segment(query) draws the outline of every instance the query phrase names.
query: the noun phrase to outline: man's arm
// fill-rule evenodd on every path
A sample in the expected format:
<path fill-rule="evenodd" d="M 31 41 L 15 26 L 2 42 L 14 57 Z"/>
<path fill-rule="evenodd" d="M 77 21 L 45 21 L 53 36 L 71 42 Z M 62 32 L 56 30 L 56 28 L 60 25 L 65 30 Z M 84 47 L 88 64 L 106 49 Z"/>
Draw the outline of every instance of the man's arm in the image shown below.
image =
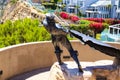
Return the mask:
<path fill-rule="evenodd" d="M 57 33 L 64 34 L 68 34 L 69 33 L 69 29 L 63 27 L 59 24 L 55 24 L 55 26 L 58 30 Z"/>

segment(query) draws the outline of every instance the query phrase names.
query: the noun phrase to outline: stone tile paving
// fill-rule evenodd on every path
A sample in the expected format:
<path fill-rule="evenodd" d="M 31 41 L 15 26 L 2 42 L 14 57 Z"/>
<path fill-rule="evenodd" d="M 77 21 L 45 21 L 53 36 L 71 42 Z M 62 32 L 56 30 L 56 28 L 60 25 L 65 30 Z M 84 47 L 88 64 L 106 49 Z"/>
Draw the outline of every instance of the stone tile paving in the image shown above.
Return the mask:
<path fill-rule="evenodd" d="M 24 80 L 48 80 L 49 74 L 51 72 L 47 71 L 46 72 L 40 73 L 30 77 Z"/>
<path fill-rule="evenodd" d="M 39 69 L 38 69 L 28 72 L 21 74 L 22 75 L 15 76 L 7 80 L 48 80 L 50 67 L 49 68 Z"/>

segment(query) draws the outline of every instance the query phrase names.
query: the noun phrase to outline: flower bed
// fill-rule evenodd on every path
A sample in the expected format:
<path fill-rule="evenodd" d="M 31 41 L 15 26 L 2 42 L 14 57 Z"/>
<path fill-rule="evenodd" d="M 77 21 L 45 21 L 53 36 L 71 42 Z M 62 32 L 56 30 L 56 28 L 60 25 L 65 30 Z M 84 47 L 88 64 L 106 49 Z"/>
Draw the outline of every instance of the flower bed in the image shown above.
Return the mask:
<path fill-rule="evenodd" d="M 65 12 L 61 12 L 60 14 L 60 18 L 61 17 L 64 19 L 69 19 L 69 14 Z"/>
<path fill-rule="evenodd" d="M 97 22 L 104 22 L 104 19 L 102 18 L 84 18 L 87 20 Z"/>
<path fill-rule="evenodd" d="M 120 20 L 108 18 L 109 19 L 104 19 L 105 23 L 107 23 L 111 25 L 118 24 L 120 23 Z"/>
<path fill-rule="evenodd" d="M 97 32 L 101 32 L 103 30 L 103 26 L 102 23 L 94 22 L 90 24 L 90 28 L 96 31 Z"/>
<path fill-rule="evenodd" d="M 60 17 L 62 17 L 64 19 L 68 19 L 74 22 L 79 21 L 79 17 L 75 15 L 68 14 L 67 12 L 60 12 Z"/>
<path fill-rule="evenodd" d="M 106 19 L 102 18 L 83 18 L 86 20 L 97 22 L 104 23 L 102 22 L 109 24 L 110 25 L 119 24 L 120 22 L 120 20 L 109 18 Z"/>
<path fill-rule="evenodd" d="M 76 15 L 71 15 L 70 18 L 71 21 L 75 22 L 79 20 L 79 17 L 75 16 Z"/>
<path fill-rule="evenodd" d="M 69 20 L 75 23 L 71 23 L 71 25 L 70 25 L 72 29 L 74 29 L 84 33 L 87 33 L 89 30 L 94 32 L 96 34 L 97 33 L 101 33 L 104 29 L 109 27 L 109 25 L 119 24 L 120 22 L 120 20 L 108 18 L 109 19 L 99 18 L 84 18 L 80 19 L 78 16 L 71 14 L 70 14 L 66 12 L 60 12 L 60 17 L 63 17 L 61 18 Z M 77 21 L 77 25 L 76 23 Z"/>

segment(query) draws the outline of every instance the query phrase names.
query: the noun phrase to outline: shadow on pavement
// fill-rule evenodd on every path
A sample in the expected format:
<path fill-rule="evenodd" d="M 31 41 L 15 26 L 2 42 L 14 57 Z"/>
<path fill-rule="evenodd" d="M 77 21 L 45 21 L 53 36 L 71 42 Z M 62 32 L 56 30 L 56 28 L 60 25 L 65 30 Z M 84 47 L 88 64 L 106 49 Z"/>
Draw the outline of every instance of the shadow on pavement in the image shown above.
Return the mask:
<path fill-rule="evenodd" d="M 17 75 L 6 80 L 24 80 L 32 76 L 39 74 L 43 72 L 49 71 L 50 69 L 50 67 L 45 68 L 39 69 L 38 69 L 27 72 L 19 75 Z"/>

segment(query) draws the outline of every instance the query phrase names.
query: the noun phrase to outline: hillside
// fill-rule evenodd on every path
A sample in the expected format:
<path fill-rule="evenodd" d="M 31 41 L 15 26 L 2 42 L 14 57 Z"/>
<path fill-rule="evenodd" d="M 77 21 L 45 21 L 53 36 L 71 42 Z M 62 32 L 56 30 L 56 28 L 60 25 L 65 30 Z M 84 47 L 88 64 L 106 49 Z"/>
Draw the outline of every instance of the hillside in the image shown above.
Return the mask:
<path fill-rule="evenodd" d="M 2 20 L 3 22 L 7 20 L 14 20 L 12 21 L 25 18 L 27 17 L 30 18 L 39 18 L 41 21 L 44 17 L 44 15 L 39 9 L 39 11 L 34 8 L 34 7 L 29 5 L 26 1 L 19 1 L 13 4 L 11 3 L 8 3 L 5 9 L 4 14 L 2 18 Z"/>
<path fill-rule="evenodd" d="M 9 3 L 7 5 L 5 9 L 4 14 L 1 20 L 3 22 L 7 21 L 5 20 L 10 20 L 15 21 L 13 20 L 23 19 L 27 17 L 28 18 L 37 18 L 41 21 L 44 19 L 45 15 L 46 14 L 44 14 L 42 9 L 40 10 L 41 9 L 38 10 L 39 7 L 42 7 L 40 6 L 36 6 L 38 7 L 36 8 L 32 5 L 29 3 L 28 2 L 19 0 L 19 1 L 13 4 Z M 63 19 L 58 16 L 54 14 L 55 16 L 55 18 L 56 22 L 60 23 L 60 24 L 65 26 L 69 26 L 68 21 Z"/>

